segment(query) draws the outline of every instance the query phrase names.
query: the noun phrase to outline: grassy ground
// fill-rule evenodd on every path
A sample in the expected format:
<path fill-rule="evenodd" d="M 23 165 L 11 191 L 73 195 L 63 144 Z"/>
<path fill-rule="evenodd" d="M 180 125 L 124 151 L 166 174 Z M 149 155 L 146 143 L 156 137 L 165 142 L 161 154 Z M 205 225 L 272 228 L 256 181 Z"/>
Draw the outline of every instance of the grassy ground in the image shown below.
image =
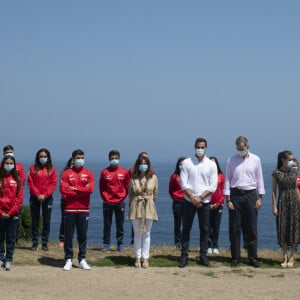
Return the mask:
<path fill-rule="evenodd" d="M 30 250 L 31 242 L 20 241 L 16 248 L 14 256 L 14 264 L 19 265 L 47 265 L 61 267 L 64 263 L 64 253 L 63 248 L 59 247 L 57 243 L 53 242 L 49 244 L 50 251 L 46 252 L 41 250 L 35 251 Z M 118 252 L 114 246 L 110 252 L 103 253 L 100 246 L 88 246 L 87 261 L 94 266 L 111 266 L 113 267 L 134 266 L 134 260 L 133 249 L 129 247 L 123 252 Z M 161 246 L 157 247 L 152 247 L 151 249 L 150 266 L 163 267 L 177 266 L 180 254 L 180 251 L 174 247 L 168 246 Z M 280 263 L 282 258 L 281 251 L 266 250 L 258 250 L 259 260 L 262 268 L 281 268 Z M 220 249 L 220 256 L 209 255 L 209 260 L 212 268 L 220 266 L 230 266 L 230 253 L 228 249 Z M 197 248 L 191 248 L 189 255 L 189 266 L 194 266 L 198 265 L 198 257 L 199 253 Z M 245 250 L 242 250 L 242 258 L 240 266 L 247 265 L 247 254 Z M 75 242 L 74 245 L 74 258 L 77 258 L 78 248 Z M 300 264 L 300 259 L 298 258 L 295 264 L 296 269 Z"/>

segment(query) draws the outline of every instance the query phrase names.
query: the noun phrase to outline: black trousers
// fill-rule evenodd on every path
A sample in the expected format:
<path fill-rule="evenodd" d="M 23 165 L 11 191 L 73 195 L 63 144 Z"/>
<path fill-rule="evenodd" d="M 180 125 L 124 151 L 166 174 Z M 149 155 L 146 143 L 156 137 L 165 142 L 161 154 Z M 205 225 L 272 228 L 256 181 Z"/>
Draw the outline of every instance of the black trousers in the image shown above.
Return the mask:
<path fill-rule="evenodd" d="M 103 236 L 103 244 L 111 245 L 110 244 L 110 238 L 112 222 L 113 213 L 115 214 L 116 230 L 116 234 L 117 244 L 119 245 L 123 244 L 124 232 L 124 221 L 125 207 L 125 203 L 123 203 L 116 205 L 109 205 L 105 203 L 103 203 L 103 217 L 104 221 Z"/>
<path fill-rule="evenodd" d="M 64 220 L 64 226 L 65 230 L 64 239 L 64 243 L 65 259 L 73 259 L 73 238 L 76 227 L 77 235 L 77 239 L 79 248 L 78 257 L 79 263 L 81 260 L 86 258 L 87 244 L 87 233 L 88 227 L 89 213 L 65 213 Z"/>
<path fill-rule="evenodd" d="M 30 199 L 30 204 L 32 227 L 31 225 L 32 231 L 32 244 L 38 244 L 39 242 L 39 230 L 40 210 L 42 206 L 43 225 L 42 228 L 42 232 L 41 236 L 42 244 L 48 244 L 50 232 L 50 228 L 52 209 L 52 204 L 53 200 L 52 196 L 46 198 L 44 202 L 42 203 L 35 197 L 31 196 Z"/>
<path fill-rule="evenodd" d="M 181 243 L 182 241 L 181 256 L 183 258 L 187 258 L 189 249 L 190 232 L 192 227 L 195 214 L 197 213 L 198 217 L 199 226 L 200 234 L 200 258 L 204 258 L 207 254 L 208 245 L 209 231 L 209 219 L 210 207 L 209 203 L 205 203 L 201 208 L 197 208 L 189 201 L 184 200 L 183 217 L 183 223 L 182 234 Z"/>
<path fill-rule="evenodd" d="M 18 214 L 6 219 L 2 218 L 0 218 L 0 259 L 3 263 L 4 260 L 8 261 L 12 261 L 15 247 L 16 239 L 16 230 L 19 218 Z"/>
<path fill-rule="evenodd" d="M 237 191 L 233 189 L 231 191 L 231 200 L 234 206 L 235 210 L 229 210 L 229 231 L 231 247 L 231 253 L 232 259 L 236 260 L 240 260 L 240 244 L 242 223 L 245 231 L 245 242 L 247 246 L 249 260 L 256 259 L 257 257 L 257 210 L 255 207 L 257 199 L 257 194 L 256 190 L 252 190 L 251 192 L 243 193 Z"/>

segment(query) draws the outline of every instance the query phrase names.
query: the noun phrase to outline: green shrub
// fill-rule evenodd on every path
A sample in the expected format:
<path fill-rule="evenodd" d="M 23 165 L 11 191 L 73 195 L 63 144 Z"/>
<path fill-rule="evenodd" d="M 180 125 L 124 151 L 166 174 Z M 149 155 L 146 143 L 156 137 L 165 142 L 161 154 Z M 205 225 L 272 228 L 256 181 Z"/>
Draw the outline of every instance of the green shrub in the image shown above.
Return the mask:
<path fill-rule="evenodd" d="M 31 219 L 30 206 L 28 205 L 23 205 L 20 213 L 19 224 L 19 239 L 23 239 L 27 240 L 31 238 Z M 43 223 L 42 216 L 40 217 L 39 226 L 39 231 L 41 234 L 42 226 L 42 221 Z"/>

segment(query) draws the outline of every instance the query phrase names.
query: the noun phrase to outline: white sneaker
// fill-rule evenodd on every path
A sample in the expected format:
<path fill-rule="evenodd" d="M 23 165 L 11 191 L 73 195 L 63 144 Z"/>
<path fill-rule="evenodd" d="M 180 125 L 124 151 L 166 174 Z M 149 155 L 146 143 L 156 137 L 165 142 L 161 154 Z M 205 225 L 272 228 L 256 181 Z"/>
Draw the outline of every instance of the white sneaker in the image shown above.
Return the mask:
<path fill-rule="evenodd" d="M 214 248 L 213 250 L 213 254 L 219 255 L 220 254 L 218 248 Z"/>
<path fill-rule="evenodd" d="M 212 248 L 208 248 L 207 253 L 208 254 L 212 254 Z"/>
<path fill-rule="evenodd" d="M 82 259 L 79 264 L 81 269 L 86 270 L 90 270 L 91 268 L 87 263 L 85 259 Z"/>
<path fill-rule="evenodd" d="M 64 271 L 70 271 L 72 268 L 72 260 L 71 259 L 67 259 L 64 267 L 63 268 Z"/>
<path fill-rule="evenodd" d="M 10 261 L 6 261 L 5 265 L 5 269 L 6 271 L 10 271 L 12 267 L 12 262 Z"/>

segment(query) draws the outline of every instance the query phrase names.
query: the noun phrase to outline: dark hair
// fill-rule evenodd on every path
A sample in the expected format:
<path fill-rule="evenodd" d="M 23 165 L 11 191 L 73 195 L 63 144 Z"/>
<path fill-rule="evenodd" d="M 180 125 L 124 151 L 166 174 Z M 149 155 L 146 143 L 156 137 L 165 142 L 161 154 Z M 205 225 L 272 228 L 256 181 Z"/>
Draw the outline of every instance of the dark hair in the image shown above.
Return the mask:
<path fill-rule="evenodd" d="M 44 165 L 47 167 L 47 171 L 49 174 L 52 169 L 53 168 L 51 155 L 48 149 L 44 148 L 41 148 L 36 154 L 34 168 L 36 174 L 41 168 L 42 170 L 43 165 L 41 164 L 39 160 L 39 156 L 41 152 L 45 152 L 47 155 L 47 159 L 48 157 L 47 163 Z"/>
<path fill-rule="evenodd" d="M 241 145 L 239 144 L 244 143 L 246 147 L 247 146 L 248 147 L 249 145 L 248 140 L 247 138 L 243 136 L 238 136 L 240 137 L 237 137 L 235 142 L 236 146 Z"/>
<path fill-rule="evenodd" d="M 139 166 L 142 162 L 144 160 L 148 166 L 148 168 L 146 172 L 145 173 L 145 177 L 148 179 L 152 177 L 153 175 L 153 171 L 151 167 L 151 164 L 149 158 L 145 157 L 138 157 L 133 168 L 131 175 L 132 178 L 138 178 L 140 174 Z"/>
<path fill-rule="evenodd" d="M 293 153 L 291 151 L 287 150 L 283 151 L 278 153 L 277 164 L 277 169 L 280 169 L 281 168 L 283 163 L 282 162 L 283 159 L 287 159 L 288 156 L 293 155 Z"/>
<path fill-rule="evenodd" d="M 148 157 L 148 153 L 144 151 L 142 153 L 141 151 L 138 155 L 138 158 L 143 157 Z"/>
<path fill-rule="evenodd" d="M 180 170 L 179 166 L 182 161 L 186 159 L 185 157 L 181 157 L 179 158 L 178 158 L 175 169 L 173 174 L 179 175 L 180 174 Z"/>
<path fill-rule="evenodd" d="M 297 168 L 299 164 L 297 159 L 295 158 L 293 158 L 293 162 L 297 164 Z"/>
<path fill-rule="evenodd" d="M 120 152 L 116 150 L 111 150 L 109 153 L 108 157 L 109 157 L 110 160 L 110 157 L 116 155 L 120 158 Z"/>
<path fill-rule="evenodd" d="M 6 176 L 6 172 L 4 168 L 5 161 L 8 159 L 12 159 L 14 163 L 14 167 L 11 173 L 13 177 L 17 183 L 17 190 L 16 195 L 19 191 L 21 186 L 21 184 L 17 171 L 16 166 L 16 162 L 14 157 L 10 156 L 4 156 L 4 157 L 1 164 L 0 171 L 0 177 L 1 189 L 4 194 L 4 177 Z"/>
<path fill-rule="evenodd" d="M 3 152 L 4 153 L 9 150 L 13 150 L 14 152 L 14 149 L 12 145 L 6 145 L 5 147 L 4 145 Z"/>
<path fill-rule="evenodd" d="M 207 140 L 203 138 L 197 138 L 195 141 L 194 147 L 196 147 L 197 144 L 203 142 L 205 143 L 205 147 L 207 147 Z"/>
<path fill-rule="evenodd" d="M 66 164 L 63 170 L 64 171 L 71 168 L 72 164 L 72 160 L 74 159 L 70 158 L 69 159 Z"/>
<path fill-rule="evenodd" d="M 74 150 L 72 153 L 72 156 L 73 160 L 77 155 L 84 155 L 84 152 L 80 149 L 76 149 L 78 150 Z"/>
<path fill-rule="evenodd" d="M 210 157 L 209 158 L 209 159 L 213 159 L 215 162 L 217 166 L 218 175 L 219 174 L 223 174 L 223 173 L 219 165 L 218 159 L 216 157 L 212 156 Z"/>

